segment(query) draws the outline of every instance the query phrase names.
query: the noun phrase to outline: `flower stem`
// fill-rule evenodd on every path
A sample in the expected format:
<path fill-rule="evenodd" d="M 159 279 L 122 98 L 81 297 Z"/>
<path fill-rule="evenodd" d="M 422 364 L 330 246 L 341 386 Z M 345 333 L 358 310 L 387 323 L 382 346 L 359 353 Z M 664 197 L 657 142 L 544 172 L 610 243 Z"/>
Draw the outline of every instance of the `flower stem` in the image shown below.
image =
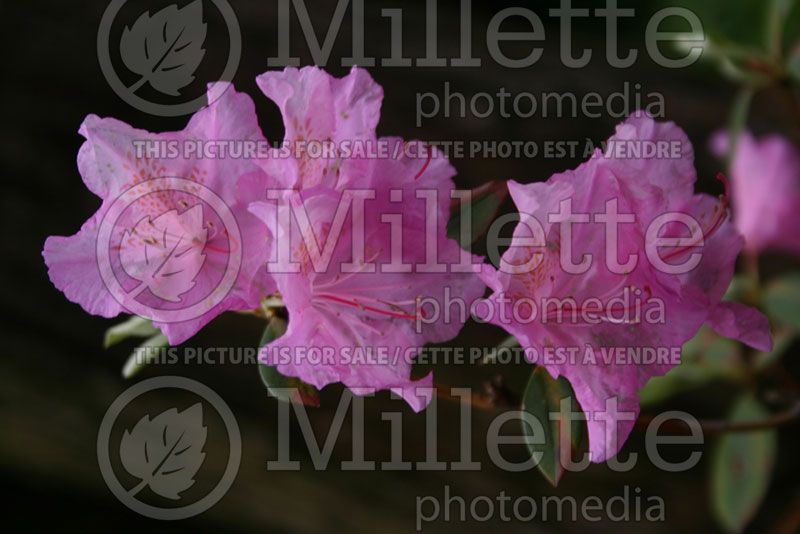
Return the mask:
<path fill-rule="evenodd" d="M 800 400 L 796 400 L 794 404 L 785 410 L 760 421 L 731 422 L 723 420 L 699 420 L 699 426 L 705 434 L 717 434 L 751 432 L 784 426 L 800 420 Z M 669 420 L 662 425 L 671 432 L 678 434 L 689 433 L 689 426 L 676 420 Z M 645 430 L 654 417 L 648 414 L 642 414 L 637 420 L 635 426 L 636 430 Z"/>

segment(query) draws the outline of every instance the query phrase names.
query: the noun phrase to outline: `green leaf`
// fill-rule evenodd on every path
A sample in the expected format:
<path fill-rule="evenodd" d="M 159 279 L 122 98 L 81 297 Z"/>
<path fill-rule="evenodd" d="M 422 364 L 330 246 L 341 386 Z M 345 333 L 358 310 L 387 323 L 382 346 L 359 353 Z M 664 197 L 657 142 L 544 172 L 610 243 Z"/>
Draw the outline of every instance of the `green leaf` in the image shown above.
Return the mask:
<path fill-rule="evenodd" d="M 779 58 L 782 52 L 783 40 L 783 30 L 790 12 L 795 0 L 769 0 L 769 4 L 766 25 L 764 46 L 772 57 Z"/>
<path fill-rule="evenodd" d="M 776 321 L 796 329 L 800 329 L 800 273 L 794 273 L 776 280 L 770 283 L 765 290 L 763 298 L 763 306 L 768 316 Z"/>
<path fill-rule="evenodd" d="M 144 338 L 156 335 L 159 331 L 150 320 L 137 316 L 131 316 L 129 319 L 106 330 L 104 340 L 104 348 L 108 348 L 130 337 Z"/>
<path fill-rule="evenodd" d="M 777 446 L 777 434 L 774 428 L 756 431 L 724 434 L 717 443 L 712 460 L 712 503 L 714 512 L 718 520 L 725 530 L 731 532 L 741 532 L 755 515 L 767 491 L 774 464 Z M 747 422 L 763 420 L 769 416 L 769 412 L 753 397 L 748 395 L 738 400 L 728 419 L 733 422 Z"/>
<path fill-rule="evenodd" d="M 494 220 L 508 193 L 506 182 L 496 180 L 472 190 L 468 202 L 465 198 L 462 202 L 455 201 L 451 207 L 451 217 L 447 226 L 447 236 L 459 242 L 460 246 L 465 249 L 469 249 L 471 245 L 486 233 Z M 469 226 L 462 233 L 462 221 Z"/>
<path fill-rule="evenodd" d="M 165 335 L 160 333 L 151 337 L 142 343 L 133 351 L 124 364 L 122 371 L 122 376 L 126 379 L 131 378 L 143 368 L 154 360 L 158 354 L 160 349 L 169 346 L 169 341 Z"/>
<path fill-rule="evenodd" d="M 537 467 L 552 485 L 556 487 L 564 472 L 564 464 L 574 452 L 582 452 L 586 445 L 586 424 L 584 419 L 569 416 L 569 412 L 582 413 L 570 384 L 564 377 L 553 379 L 544 367 L 537 366 L 534 370 L 524 392 L 522 403 L 522 409 L 531 414 L 542 423 L 545 435 L 544 444 L 535 444 L 531 438 L 529 424 L 522 423 L 523 433 L 527 438 L 526 443 L 531 454 L 542 452 L 542 457 Z M 569 399 L 569 403 L 562 412 L 561 399 Z"/>
<path fill-rule="evenodd" d="M 288 377 L 283 375 L 273 366 L 264 364 L 259 362 L 258 366 L 260 378 L 272 396 L 282 401 L 316 407 L 320 405 L 318 389 L 308 384 L 295 377 Z M 285 333 L 287 326 L 286 320 L 276 316 L 271 318 L 263 334 L 259 344 L 260 348 L 277 339 Z M 291 391 L 280 391 L 290 389 Z"/>
<path fill-rule="evenodd" d="M 657 404 L 677 394 L 697 388 L 715 380 L 735 381 L 743 377 L 746 371 L 742 357 L 740 345 L 734 341 L 720 336 L 707 327 L 702 327 L 696 336 L 682 346 L 680 365 L 676 366 L 665 375 L 652 378 L 639 393 L 641 406 L 648 406 Z"/>
<path fill-rule="evenodd" d="M 286 331 L 288 325 L 286 320 L 276 316 L 273 316 L 269 321 L 263 333 L 259 344 L 259 348 L 263 348 L 264 346 L 281 337 Z"/>

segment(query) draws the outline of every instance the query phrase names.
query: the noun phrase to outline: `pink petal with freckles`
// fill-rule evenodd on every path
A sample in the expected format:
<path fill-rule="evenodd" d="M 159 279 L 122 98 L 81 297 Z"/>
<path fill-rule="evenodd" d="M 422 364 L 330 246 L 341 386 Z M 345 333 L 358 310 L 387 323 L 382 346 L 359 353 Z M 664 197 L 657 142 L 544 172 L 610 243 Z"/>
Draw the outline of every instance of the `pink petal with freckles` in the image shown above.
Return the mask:
<path fill-rule="evenodd" d="M 247 95 L 238 93 L 227 83 L 209 84 L 210 105 L 197 112 L 182 131 L 156 134 L 133 128 L 117 120 L 87 116 L 79 132 L 86 138 L 77 157 L 79 170 L 88 188 L 105 200 L 103 207 L 76 235 L 68 238 L 50 237 L 45 244 L 44 253 L 51 280 L 71 300 L 79 304 L 90 313 L 111 317 L 125 310 L 108 291 L 100 278 L 95 249 L 98 223 L 112 202 L 134 184 L 149 184 L 152 178 L 180 177 L 207 188 L 217 195 L 230 210 L 239 229 L 240 241 L 219 229 L 196 228 L 202 235 L 187 237 L 205 245 L 202 253 L 191 257 L 204 262 L 188 291 L 168 291 L 164 293 L 196 296 L 198 301 L 215 289 L 227 265 L 231 251 L 239 247 L 243 260 L 232 291 L 213 308 L 195 319 L 173 324 L 158 323 L 173 345 L 185 341 L 216 316 L 226 310 L 244 310 L 256 308 L 262 298 L 275 291 L 275 284 L 260 265 L 266 256 L 267 232 L 261 223 L 246 210 L 248 201 L 238 197 L 237 184 L 240 177 L 249 174 L 257 174 L 261 182 L 283 187 L 284 182 L 275 183 L 275 176 L 282 176 L 279 160 L 266 165 L 271 174 L 267 177 L 259 164 L 245 157 L 223 157 L 209 158 L 185 153 L 186 142 L 208 141 L 265 142 L 258 126 L 253 103 Z M 185 201 L 194 194 L 188 185 L 187 191 L 171 191 L 148 197 L 148 202 L 133 205 L 126 216 L 134 222 L 156 217 L 174 210 L 179 214 L 192 207 Z M 137 157 L 135 141 L 153 144 L 176 143 L 178 154 L 161 154 L 161 158 Z M 129 259 L 137 256 L 134 251 L 126 250 Z M 143 298 L 156 300 L 154 296 L 142 293 Z"/>
<path fill-rule="evenodd" d="M 280 71 L 269 71 L 257 77 L 257 83 L 266 96 L 274 101 L 281 110 L 286 128 L 286 140 L 295 140 L 299 137 L 321 140 L 327 139 L 338 140 L 370 139 L 375 137 L 375 129 L 379 121 L 383 92 L 382 88 L 374 82 L 366 70 L 354 67 L 348 75 L 340 79 L 335 78 L 317 67 L 306 67 L 299 69 L 290 67 Z"/>
<path fill-rule="evenodd" d="M 108 199 L 117 197 L 132 184 L 134 170 L 131 164 L 131 157 L 134 151 L 134 141 L 147 139 L 153 135 L 144 130 L 136 129 L 122 122 L 112 118 L 102 118 L 90 113 L 84 120 L 78 132 L 86 139 L 80 148 L 77 160 L 79 172 L 87 188 L 101 198 Z"/>
<path fill-rule="evenodd" d="M 343 150 L 349 150 L 356 154 L 360 144 L 363 151 L 365 145 L 374 145 L 376 137 L 375 129 L 379 120 L 383 91 L 372 79 L 366 70 L 354 67 L 348 75 L 339 79 L 316 67 L 306 67 L 299 69 L 290 67 L 280 71 L 270 71 L 258 76 L 257 83 L 266 96 L 274 101 L 281 110 L 286 132 L 284 142 L 296 159 L 297 165 L 297 188 L 307 188 L 319 185 L 333 187 L 366 187 L 365 181 L 370 175 L 373 160 L 362 157 L 339 157 Z M 315 157 L 309 156 L 308 143 L 332 143 L 338 154 L 333 156 Z"/>

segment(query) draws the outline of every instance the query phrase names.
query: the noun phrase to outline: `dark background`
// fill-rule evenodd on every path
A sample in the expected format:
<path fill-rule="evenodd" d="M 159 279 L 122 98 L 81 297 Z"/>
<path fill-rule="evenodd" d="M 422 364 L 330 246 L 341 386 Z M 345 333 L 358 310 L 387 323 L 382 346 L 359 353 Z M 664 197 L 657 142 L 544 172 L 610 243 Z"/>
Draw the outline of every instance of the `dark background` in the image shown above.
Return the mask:
<path fill-rule="evenodd" d="M 626 486 L 666 500 L 666 522 L 624 525 L 647 531 L 717 531 L 708 500 L 708 455 L 689 473 L 659 473 L 644 456 L 643 435 L 634 433 L 622 452 L 639 452 L 640 460 L 633 472 L 618 474 L 596 464 L 584 473 L 568 474 L 555 490 L 537 472 L 505 473 L 490 464 L 484 439 L 491 414 L 475 412 L 473 424 L 473 456 L 484 465 L 481 472 L 342 472 L 337 463 L 349 458 L 348 418 L 327 471 L 313 472 L 296 424 L 291 431 L 294 456 L 304 465 L 301 474 L 266 471 L 266 460 L 276 458 L 277 400 L 268 397 L 254 367 L 238 365 L 153 365 L 134 380 L 171 373 L 200 380 L 219 393 L 235 412 L 243 437 L 243 458 L 238 478 L 223 500 L 202 515 L 176 524 L 149 520 L 125 508 L 107 489 L 97 465 L 96 441 L 99 424 L 110 403 L 131 384 L 120 377 L 120 369 L 132 347 L 130 343 L 102 350 L 103 331 L 116 322 L 90 316 L 64 298 L 49 282 L 40 251 L 47 235 L 72 235 L 100 204 L 82 183 L 74 161 L 82 139 L 76 131 L 87 113 L 110 116 L 151 131 L 182 129 L 187 119 L 154 117 L 130 107 L 113 92 L 102 75 L 96 55 L 97 30 L 106 2 L 2 2 L 3 82 L 0 87 L 4 125 L 0 147 L 3 175 L 2 214 L 2 357 L 0 361 L 0 470 L 4 490 L 3 525 L 28 532 L 52 527 L 68 530 L 224 530 L 402 532 L 414 529 L 416 496 L 442 496 L 444 486 L 468 500 L 478 495 L 530 495 L 615 496 Z M 618 118 L 523 119 L 438 117 L 414 126 L 415 94 L 426 91 L 442 94 L 444 81 L 467 96 L 483 91 L 493 94 L 503 87 L 512 92 L 572 91 L 576 93 L 621 91 L 625 81 L 665 95 L 667 117 L 683 127 L 695 145 L 701 188 L 715 191 L 712 178 L 720 166 L 705 149 L 709 135 L 724 124 L 736 89 L 706 65 L 669 71 L 652 63 L 644 48 L 644 27 L 651 14 L 668 2 L 622 2 L 625 7 L 636 7 L 636 17 L 621 24 L 620 49 L 638 48 L 640 57 L 630 69 L 611 69 L 606 63 L 602 20 L 574 21 L 575 48 L 592 47 L 595 57 L 585 69 L 571 70 L 559 64 L 558 22 L 546 14 L 547 2 L 475 2 L 472 10 L 474 55 L 484 58 L 481 68 L 370 68 L 371 74 L 386 90 L 379 133 L 426 140 L 605 140 Z M 254 77 L 267 69 L 266 57 L 277 55 L 277 1 L 232 1 L 242 32 L 242 59 L 233 82 L 255 99 L 264 134 L 272 141 L 283 137 L 279 111 L 257 88 Z M 488 20 L 505 6 L 531 3 L 546 25 L 545 57 L 529 69 L 504 69 L 489 58 L 484 39 Z M 793 528 L 800 505 L 796 430 L 782 431 L 778 467 L 753 530 Z M 544 180 L 553 172 L 575 167 L 582 158 L 548 159 L 454 159 L 459 187 L 473 187 L 491 179 Z M 424 418 L 383 394 L 367 402 L 367 459 L 388 459 L 389 425 L 380 420 L 381 410 L 404 411 L 404 459 L 424 459 Z M 389 57 L 388 21 L 380 16 L 381 7 L 402 7 L 406 57 L 424 56 L 424 3 L 365 1 L 367 54 Z M 263 327 L 257 319 L 233 315 L 221 317 L 186 345 L 195 346 L 254 346 Z M 437 370 L 437 382 L 478 388 L 501 370 L 512 388 L 520 388 L 531 370 L 527 367 L 455 366 Z M 757 96 L 750 125 L 757 131 L 780 130 L 793 134 L 779 96 L 768 91 Z M 699 417 L 724 414 L 731 391 L 722 386 L 676 398 L 667 406 L 686 409 Z M 227 35 L 220 21 L 209 15 L 206 59 L 198 74 L 198 86 L 213 79 L 227 54 Z M 439 1 L 439 48 L 442 57 L 458 57 L 458 2 Z M 440 404 L 440 459 L 455 461 L 458 456 L 457 405 Z M 497 525 L 508 531 L 616 531 L 621 525 L 537 520 L 530 524 Z M 469 324 L 454 345 L 491 346 L 504 337 L 501 331 Z M 331 386 L 323 392 L 323 407 L 309 412 L 319 436 L 330 424 L 341 390 Z M 350 55 L 351 23 L 348 10 L 327 69 L 337 76 L 347 72 L 338 59 Z M 155 11 L 172 2 L 131 2 L 121 14 L 114 36 L 148 7 Z M 318 36 L 326 30 L 335 3 L 307 1 Z M 425 531 L 461 530 L 476 532 L 495 527 L 482 523 L 435 523 Z M 312 62 L 292 10 L 292 47 L 306 65 Z M 521 461 L 525 453 L 521 446 L 506 454 Z M 673 448 L 675 458 L 685 458 L 689 451 Z"/>

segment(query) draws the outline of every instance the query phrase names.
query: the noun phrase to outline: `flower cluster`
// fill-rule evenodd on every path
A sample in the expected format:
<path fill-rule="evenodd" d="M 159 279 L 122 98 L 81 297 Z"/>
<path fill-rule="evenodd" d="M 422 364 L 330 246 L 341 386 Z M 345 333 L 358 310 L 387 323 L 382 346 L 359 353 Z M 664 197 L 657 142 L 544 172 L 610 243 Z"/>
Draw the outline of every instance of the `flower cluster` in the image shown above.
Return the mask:
<path fill-rule="evenodd" d="M 78 168 L 87 187 L 103 200 L 100 209 L 72 237 L 49 237 L 43 251 L 52 284 L 90 313 L 107 317 L 136 310 L 130 298 L 177 306 L 185 299 L 202 301 L 220 282 L 235 250 L 242 262 L 227 294 L 197 316 L 178 321 L 153 318 L 172 344 L 182 343 L 223 311 L 256 309 L 266 297 L 278 297 L 290 316 L 287 333 L 262 348 L 261 361 L 317 387 L 340 381 L 356 393 L 390 388 L 419 411 L 430 401 L 431 376 L 412 381 L 409 359 L 361 365 L 343 358 L 344 351 L 332 350 L 333 359 L 314 363 L 299 357 L 302 348 L 386 347 L 397 355 L 457 336 L 465 320 L 420 320 L 422 299 L 444 302 L 446 291 L 470 302 L 483 298 L 487 285 L 493 292 L 487 302 L 494 312 L 518 307 L 527 297 L 609 301 L 631 286 L 663 303 L 665 321 L 615 320 L 610 313 L 597 324 L 554 324 L 550 321 L 499 321 L 512 313 L 492 313 L 493 321 L 540 354 L 550 347 L 680 347 L 706 322 L 720 333 L 767 351 L 771 346 L 768 321 L 758 311 L 722 300 L 744 240 L 728 219 L 727 200 L 694 193 L 695 175 L 691 145 L 679 127 L 637 113 L 618 127 L 606 153 L 600 152 L 575 170 L 557 174 L 545 182 L 526 185 L 509 182 L 510 192 L 522 218 L 497 269 L 468 254 L 446 235 L 456 171 L 442 154 L 421 142 L 376 136 L 383 93 L 366 71 L 356 68 L 340 80 L 315 67 L 264 73 L 257 80 L 262 92 L 279 106 L 285 127 L 284 152 L 276 147 L 254 159 L 225 154 L 172 157 L 133 151 L 142 143 L 235 140 L 265 143 L 251 99 L 223 82 L 209 86 L 209 105 L 195 114 L 183 131 L 153 134 L 115 120 L 88 116 L 79 132 L 87 139 L 78 154 Z M 633 419 L 602 419 L 591 414 L 609 413 L 608 400 L 615 399 L 617 410 L 638 413 L 637 391 L 652 377 L 666 373 L 673 364 L 662 362 L 638 365 L 534 362 L 569 380 L 587 417 L 592 460 L 598 462 L 616 454 L 633 426 Z M 120 196 L 133 189 L 143 201 L 122 212 L 116 223 L 115 262 L 108 270 L 143 284 L 121 298 L 108 289 L 98 254 L 102 225 Z M 199 186 L 210 191 L 230 208 L 238 230 L 236 238 L 198 208 L 193 196 Z M 682 146 L 680 158 L 621 158 L 610 148 L 622 143 L 663 143 Z M 342 147 L 355 142 L 384 146 L 395 158 L 333 151 L 316 158 L 297 148 L 310 139 Z M 678 213 L 697 221 L 699 235 L 686 240 L 684 227 L 674 222 L 651 234 L 652 223 L 665 213 Z M 610 237 L 616 244 L 613 263 L 596 261 L 578 273 L 563 268 L 564 261 L 585 256 L 608 258 Z M 620 221 L 611 237 L 604 227 L 581 223 L 606 210 L 611 202 Z M 660 239 L 659 261 L 626 262 L 626 258 L 647 256 L 648 241 Z M 160 178 L 181 177 L 167 192 L 154 187 Z M 676 272 L 668 266 L 690 263 L 692 268 Z M 563 212 L 563 201 L 571 202 L 571 213 Z M 537 232 L 525 219 L 539 222 Z"/>

